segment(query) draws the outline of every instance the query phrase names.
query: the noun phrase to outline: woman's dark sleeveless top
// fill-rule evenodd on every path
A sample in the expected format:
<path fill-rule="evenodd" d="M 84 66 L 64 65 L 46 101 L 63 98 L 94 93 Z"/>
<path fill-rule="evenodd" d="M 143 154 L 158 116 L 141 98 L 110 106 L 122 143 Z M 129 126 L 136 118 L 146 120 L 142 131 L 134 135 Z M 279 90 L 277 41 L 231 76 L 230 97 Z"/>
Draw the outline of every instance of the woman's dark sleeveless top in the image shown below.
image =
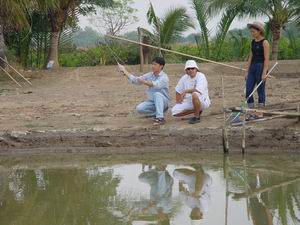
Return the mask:
<path fill-rule="evenodd" d="M 254 40 L 253 39 L 251 45 L 252 55 L 252 63 L 264 63 L 265 58 L 264 57 L 264 51 L 263 42 L 266 40 L 264 39 L 262 40 L 258 42 L 257 42 Z"/>

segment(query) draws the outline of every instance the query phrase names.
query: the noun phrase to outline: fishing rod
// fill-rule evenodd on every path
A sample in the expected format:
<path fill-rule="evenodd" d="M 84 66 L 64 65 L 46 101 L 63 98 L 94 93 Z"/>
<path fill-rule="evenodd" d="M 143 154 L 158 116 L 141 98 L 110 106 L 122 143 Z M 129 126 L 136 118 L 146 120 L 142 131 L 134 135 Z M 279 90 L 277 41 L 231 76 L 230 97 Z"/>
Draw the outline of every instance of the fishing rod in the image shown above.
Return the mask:
<path fill-rule="evenodd" d="M 159 50 L 175 54 L 179 55 L 196 59 L 207 62 L 212 63 L 218 65 L 227 67 L 239 70 L 246 71 L 245 69 L 238 67 L 230 65 L 223 63 L 222 63 L 207 59 L 195 56 L 180 52 L 172 50 L 159 47 L 147 44 L 142 43 L 135 41 L 130 40 L 125 38 L 112 35 L 108 35 L 110 34 L 106 35 L 111 38 L 119 40 L 124 41 L 135 44 Z"/>
<path fill-rule="evenodd" d="M 247 103 L 248 101 L 254 94 L 257 90 L 265 81 L 263 80 L 261 80 L 259 84 L 255 87 L 251 94 L 246 98 L 245 102 L 243 102 L 242 107 L 243 109 L 244 107 Z M 278 64 L 279 64 L 277 60 L 276 62 L 268 72 L 266 76 L 266 78 L 270 78 L 271 76 L 272 71 L 273 71 Z M 239 112 L 231 121 L 231 122 L 235 120 L 236 118 L 240 116 L 241 112 Z"/>
<path fill-rule="evenodd" d="M 29 84 L 32 85 L 32 83 L 19 72 L 12 66 L 4 59 L 1 57 L 0 56 L 0 60 L 7 64 L 12 70 L 13 70 L 23 79 Z"/>
<path fill-rule="evenodd" d="M 245 102 L 247 103 L 247 102 L 254 94 L 257 90 L 257 89 L 266 81 L 262 80 L 260 82 L 252 92 L 247 98 Z M 269 71 L 266 76 L 266 78 L 269 78 L 271 73 L 279 63 L 277 61 Z"/>

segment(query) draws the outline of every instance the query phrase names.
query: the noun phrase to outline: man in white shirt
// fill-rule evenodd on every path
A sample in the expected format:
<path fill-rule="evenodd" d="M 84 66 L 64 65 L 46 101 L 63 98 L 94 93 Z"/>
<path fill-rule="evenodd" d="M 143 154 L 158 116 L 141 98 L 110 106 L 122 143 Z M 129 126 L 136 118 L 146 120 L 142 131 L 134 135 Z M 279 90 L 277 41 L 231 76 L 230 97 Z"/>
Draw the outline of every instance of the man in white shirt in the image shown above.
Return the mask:
<path fill-rule="evenodd" d="M 211 103 L 208 92 L 208 84 L 205 75 L 199 71 L 197 64 L 194 60 L 188 60 L 185 66 L 185 70 L 186 74 L 180 79 L 175 89 L 176 91 L 176 105 L 172 109 L 172 115 L 176 117 L 180 117 L 195 113 L 194 114 L 194 118 L 193 116 L 189 121 L 190 124 L 195 124 L 200 122 L 200 116 L 203 110 L 208 109 Z"/>

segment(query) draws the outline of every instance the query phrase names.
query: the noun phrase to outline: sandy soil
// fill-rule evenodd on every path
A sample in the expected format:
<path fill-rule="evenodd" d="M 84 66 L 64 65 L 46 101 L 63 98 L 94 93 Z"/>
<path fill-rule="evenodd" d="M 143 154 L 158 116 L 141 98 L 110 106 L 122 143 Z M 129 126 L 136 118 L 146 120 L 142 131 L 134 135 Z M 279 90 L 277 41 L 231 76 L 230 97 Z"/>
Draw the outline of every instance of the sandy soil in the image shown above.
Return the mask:
<path fill-rule="evenodd" d="M 201 70 L 207 76 L 212 103 L 212 107 L 204 113 L 201 123 L 196 125 L 188 125 L 187 121 L 167 116 L 167 124 L 159 128 L 153 128 L 151 119 L 146 119 L 137 115 L 134 109 L 137 104 L 145 99 L 145 88 L 130 85 L 117 71 L 115 66 L 79 68 L 64 68 L 54 71 L 23 72 L 31 79 L 33 86 L 29 86 L 24 83 L 25 89 L 16 89 L 13 83 L 9 81 L 1 82 L 0 96 L 1 150 L 8 147 L 23 148 L 33 148 L 77 146 L 92 147 L 115 147 L 175 145 L 179 144 L 209 149 L 221 146 L 220 130 L 223 124 L 222 109 L 221 76 L 224 76 L 225 84 L 225 106 L 237 106 L 241 104 L 244 86 L 243 72 L 210 64 L 200 64 Z M 269 121 L 252 124 L 248 126 L 249 146 L 255 147 L 260 146 L 297 150 L 300 145 L 300 126 L 296 119 L 278 119 Z M 300 105 L 300 61 L 281 61 L 274 73 L 275 79 L 271 79 L 267 85 L 268 105 L 278 104 L 272 108 L 288 107 Z M 174 97 L 174 88 L 183 71 L 183 65 L 167 65 L 166 70 L 169 75 L 171 83 L 170 89 Z M 232 133 L 232 137 L 240 136 L 239 128 L 234 128 Z M 129 70 L 136 73 L 139 67 L 129 66 Z M 270 141 L 277 139 L 271 143 L 263 143 L 267 137 Z M 294 104 L 279 104 L 293 100 Z M 233 138 L 232 142 L 237 144 L 241 142 Z M 157 137 L 156 141 L 151 140 L 152 136 Z M 238 66 L 245 66 L 240 63 L 234 63 Z"/>

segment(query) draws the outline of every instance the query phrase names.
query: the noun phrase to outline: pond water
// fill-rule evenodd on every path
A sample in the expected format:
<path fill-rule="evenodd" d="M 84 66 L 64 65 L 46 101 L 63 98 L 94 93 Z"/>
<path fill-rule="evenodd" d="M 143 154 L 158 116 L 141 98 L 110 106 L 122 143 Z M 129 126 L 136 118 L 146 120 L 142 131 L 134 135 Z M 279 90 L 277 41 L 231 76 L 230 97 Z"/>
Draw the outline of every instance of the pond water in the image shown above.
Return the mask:
<path fill-rule="evenodd" d="M 177 225 L 287 225 L 300 224 L 300 162 L 299 155 L 250 155 L 243 157 L 239 155 L 233 155 L 225 157 L 221 154 L 192 154 L 184 155 L 163 154 L 133 156 L 87 155 L 0 157 L 0 225 L 145 225 L 155 224 L 164 225 L 172 224 Z"/>

